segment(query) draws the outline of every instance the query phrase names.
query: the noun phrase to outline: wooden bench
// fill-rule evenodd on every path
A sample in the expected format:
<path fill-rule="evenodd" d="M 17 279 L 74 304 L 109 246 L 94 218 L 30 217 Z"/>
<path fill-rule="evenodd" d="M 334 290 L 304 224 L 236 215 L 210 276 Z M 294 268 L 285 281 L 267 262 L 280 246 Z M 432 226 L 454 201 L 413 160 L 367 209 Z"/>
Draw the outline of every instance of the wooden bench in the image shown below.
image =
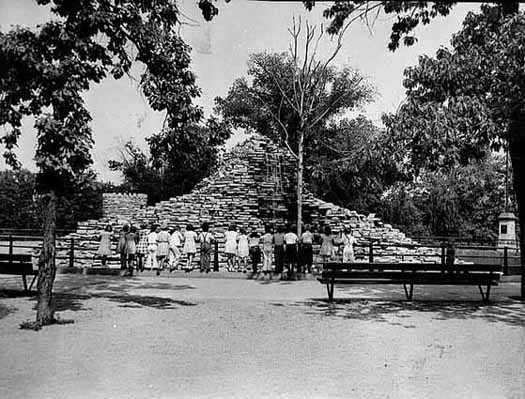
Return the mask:
<path fill-rule="evenodd" d="M 25 292 L 30 291 L 35 281 L 38 274 L 38 270 L 33 269 L 32 254 L 0 254 L 0 274 L 21 275 Z M 26 276 L 34 276 L 28 289 Z"/>
<path fill-rule="evenodd" d="M 335 284 L 402 284 L 408 301 L 412 300 L 414 285 L 478 285 L 483 301 L 488 302 L 490 294 L 491 287 L 498 285 L 501 274 L 501 265 L 491 265 L 469 264 L 453 265 L 452 269 L 447 269 L 447 265 L 437 264 L 409 263 L 339 263 L 331 262 L 325 264 L 319 281 L 327 286 L 328 300 L 333 301 Z M 483 287 L 486 287 L 484 292 Z"/>

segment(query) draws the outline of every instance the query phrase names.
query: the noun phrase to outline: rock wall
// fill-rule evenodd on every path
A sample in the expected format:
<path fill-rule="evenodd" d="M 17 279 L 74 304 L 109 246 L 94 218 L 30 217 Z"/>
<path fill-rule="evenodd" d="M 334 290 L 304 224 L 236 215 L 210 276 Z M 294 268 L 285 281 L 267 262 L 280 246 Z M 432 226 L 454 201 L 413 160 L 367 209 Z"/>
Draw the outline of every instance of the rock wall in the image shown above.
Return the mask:
<path fill-rule="evenodd" d="M 87 258 L 92 258 L 98 247 L 98 233 L 108 222 L 115 227 L 115 240 L 124 221 L 140 226 L 150 226 L 153 222 L 170 227 L 191 224 L 198 231 L 202 222 L 208 221 L 219 242 L 220 262 L 223 263 L 224 232 L 231 223 L 247 230 L 263 232 L 265 224 L 282 224 L 290 222 L 288 215 L 294 215 L 295 183 L 294 160 L 290 155 L 262 136 L 255 135 L 234 148 L 225 155 L 217 171 L 208 178 L 201 180 L 191 193 L 160 202 L 153 206 L 145 206 L 146 198 L 144 194 L 123 195 L 119 194 L 105 195 L 105 213 L 102 219 L 79 223 L 78 230 L 70 236 L 82 246 L 81 255 Z M 371 241 L 376 243 L 374 247 L 375 261 L 439 262 L 438 249 L 420 247 L 401 232 L 382 222 L 373 215 L 366 216 L 318 199 L 306 190 L 304 201 L 304 220 L 317 226 L 330 225 L 335 235 L 345 226 L 351 226 L 359 244 L 366 245 L 356 249 L 357 257 L 367 261 L 368 246 Z M 93 260 L 89 259 L 85 265 L 93 265 Z M 408 246 L 404 248 L 393 247 L 401 244 Z"/>
<path fill-rule="evenodd" d="M 147 195 L 138 193 L 137 194 L 125 193 L 104 193 L 103 198 L 102 209 L 104 217 L 112 217 L 119 218 L 123 220 L 131 220 L 135 216 L 137 212 L 147 207 Z"/>

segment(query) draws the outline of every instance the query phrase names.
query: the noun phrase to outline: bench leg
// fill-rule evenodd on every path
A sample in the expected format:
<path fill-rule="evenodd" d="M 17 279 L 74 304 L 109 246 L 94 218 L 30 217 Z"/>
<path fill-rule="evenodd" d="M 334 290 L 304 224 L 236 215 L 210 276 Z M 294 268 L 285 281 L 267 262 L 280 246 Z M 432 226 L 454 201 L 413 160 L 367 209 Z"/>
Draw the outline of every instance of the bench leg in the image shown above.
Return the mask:
<path fill-rule="evenodd" d="M 329 302 L 331 302 L 333 301 L 334 287 L 334 282 L 332 281 L 328 281 L 327 284 L 328 298 Z"/>
<path fill-rule="evenodd" d="M 489 301 L 490 292 L 491 288 L 491 284 L 488 284 L 485 292 L 483 292 L 481 285 L 478 285 L 479 290 L 482 297 L 483 302 L 488 303 Z"/>
<path fill-rule="evenodd" d="M 485 302 L 487 301 L 487 297 L 485 293 L 484 293 L 482 288 L 481 285 L 478 285 L 478 288 L 482 297 L 482 301 Z"/>
<path fill-rule="evenodd" d="M 406 284 L 403 284 L 403 286 L 407 300 L 410 301 L 412 300 L 413 294 L 413 284 L 410 284 L 410 287 L 408 291 L 407 288 Z"/>
<path fill-rule="evenodd" d="M 28 288 L 27 284 L 26 275 L 24 274 L 23 273 L 22 277 L 24 289 L 25 294 L 26 293 L 28 292 Z"/>
<path fill-rule="evenodd" d="M 33 287 L 34 283 L 36 280 L 38 276 L 36 273 L 33 278 L 29 287 L 29 291 L 31 291 L 32 287 Z"/>
<path fill-rule="evenodd" d="M 491 289 L 491 284 L 489 284 L 487 285 L 486 296 L 485 294 L 486 298 L 486 302 L 489 302 L 489 298 Z"/>

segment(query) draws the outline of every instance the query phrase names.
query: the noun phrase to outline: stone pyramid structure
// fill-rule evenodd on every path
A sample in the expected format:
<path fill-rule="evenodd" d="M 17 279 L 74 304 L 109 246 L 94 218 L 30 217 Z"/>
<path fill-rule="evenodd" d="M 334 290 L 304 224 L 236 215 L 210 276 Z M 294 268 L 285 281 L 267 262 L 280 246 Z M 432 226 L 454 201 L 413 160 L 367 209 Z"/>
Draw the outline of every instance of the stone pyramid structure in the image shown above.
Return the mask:
<path fill-rule="evenodd" d="M 69 236 L 76 240 L 84 257 L 92 258 L 98 247 L 98 235 L 107 223 L 114 225 L 115 237 L 124 223 L 130 223 L 136 226 L 158 223 L 170 227 L 192 224 L 198 232 L 202 222 L 208 221 L 219 243 L 220 263 L 224 261 L 222 254 L 224 242 L 223 234 L 231 223 L 247 230 L 263 232 L 265 224 L 283 224 L 294 221 L 295 187 L 294 159 L 290 154 L 263 136 L 254 135 L 226 153 L 215 173 L 198 183 L 192 192 L 160 202 L 152 206 L 146 206 L 146 196 L 142 194 L 104 194 L 104 217 L 98 220 L 91 220 L 79 223 L 77 231 Z M 318 226 L 329 225 L 336 234 L 345 226 L 352 226 L 359 244 L 367 244 L 371 241 L 378 243 L 375 261 L 437 261 L 435 249 L 420 247 L 398 230 L 371 215 L 366 216 L 319 199 L 306 190 L 304 201 L 304 221 Z M 357 256 L 365 255 L 366 249 L 357 247 Z M 393 247 L 400 244 L 409 246 L 404 249 Z M 93 260 L 87 260 L 85 265 L 93 265 Z M 399 251 L 404 254 L 395 256 Z"/>

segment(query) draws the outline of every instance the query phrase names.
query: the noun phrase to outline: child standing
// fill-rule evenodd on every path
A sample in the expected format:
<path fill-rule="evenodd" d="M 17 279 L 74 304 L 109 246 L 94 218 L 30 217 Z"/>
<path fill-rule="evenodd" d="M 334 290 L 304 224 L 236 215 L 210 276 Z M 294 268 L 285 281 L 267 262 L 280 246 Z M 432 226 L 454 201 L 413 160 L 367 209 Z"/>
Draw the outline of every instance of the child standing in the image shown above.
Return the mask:
<path fill-rule="evenodd" d="M 227 258 L 227 270 L 231 272 L 235 270 L 234 269 L 235 257 L 237 253 L 237 236 L 238 236 L 235 225 L 231 224 L 228 229 L 224 234 L 225 238 L 225 254 Z"/>
<path fill-rule="evenodd" d="M 258 265 L 261 259 L 260 242 L 260 236 L 258 232 L 255 231 L 250 234 L 249 239 L 249 251 L 252 264 L 252 270 L 255 275 L 258 271 Z"/>
<path fill-rule="evenodd" d="M 129 232 L 129 225 L 125 224 L 122 229 L 120 235 L 117 247 L 117 250 L 120 256 L 120 274 L 122 277 L 125 273 L 126 275 L 127 263 L 127 242 L 126 237 Z"/>
<path fill-rule="evenodd" d="M 180 249 L 183 239 L 182 235 L 178 226 L 176 226 L 172 231 L 170 236 L 169 247 L 169 269 L 170 273 L 178 268 L 178 263 L 181 255 L 181 251 Z"/>
<path fill-rule="evenodd" d="M 157 251 L 157 233 L 158 227 L 154 223 L 151 227 L 150 232 L 147 237 L 148 247 L 148 254 L 146 258 L 146 264 L 145 266 L 152 270 L 155 268 L 158 268 L 157 257 L 156 253 Z"/>
<path fill-rule="evenodd" d="M 356 241 L 355 237 L 352 235 L 352 231 L 350 227 L 345 227 L 342 235 L 343 249 L 343 263 L 355 263 L 354 250 L 354 245 Z"/>
<path fill-rule="evenodd" d="M 281 225 L 279 225 L 276 232 L 275 232 L 273 237 L 274 249 L 275 271 L 277 274 L 281 274 L 283 272 L 284 258 L 284 227 Z"/>
<path fill-rule="evenodd" d="M 272 248 L 273 240 L 273 236 L 271 233 L 271 228 L 268 224 L 265 228 L 265 233 L 261 239 L 263 247 L 263 275 L 270 274 L 271 277 L 272 263 L 272 258 L 273 246 Z"/>
<path fill-rule="evenodd" d="M 329 261 L 333 257 L 334 251 L 334 247 L 335 243 L 332 234 L 330 226 L 326 225 L 323 233 L 321 236 L 321 246 L 319 254 L 320 254 L 323 264 Z"/>
<path fill-rule="evenodd" d="M 98 250 L 97 255 L 101 257 L 102 266 L 105 266 L 107 261 L 107 257 L 111 255 L 111 247 L 110 249 L 111 243 L 112 227 L 109 223 L 105 228 L 100 234 L 100 241 Z"/>
<path fill-rule="evenodd" d="M 163 270 L 165 266 L 169 252 L 169 244 L 170 236 L 166 226 L 163 225 L 161 230 L 158 234 L 157 239 L 157 258 L 159 266 L 156 275 L 160 275 L 161 270 Z"/>
<path fill-rule="evenodd" d="M 242 265 L 242 271 L 245 273 L 247 269 L 247 259 L 249 255 L 249 248 L 248 237 L 245 230 L 241 228 L 240 233 L 238 236 L 238 253 L 239 265 Z"/>
<path fill-rule="evenodd" d="M 294 269 L 297 263 L 297 248 L 298 238 L 294 231 L 296 227 L 294 225 L 290 225 L 287 230 L 289 231 L 284 235 L 285 251 L 285 258 L 288 270 L 288 276 L 291 278 L 294 272 Z"/>
<path fill-rule="evenodd" d="M 134 262 L 135 264 L 136 249 L 138 238 L 137 231 L 135 227 L 131 225 L 129 233 L 126 236 L 126 243 L 127 265 L 127 276 L 133 276 Z"/>
<path fill-rule="evenodd" d="M 200 243 L 200 272 L 210 273 L 210 267 L 212 248 L 212 244 L 214 240 L 213 234 L 209 232 L 209 224 L 206 222 L 204 222 L 201 227 L 202 231 L 197 239 Z"/>
<path fill-rule="evenodd" d="M 187 257 L 185 272 L 188 273 L 192 270 L 192 263 L 195 255 L 197 251 L 196 246 L 197 235 L 193 228 L 191 224 L 186 225 L 186 230 L 184 234 L 184 243 L 183 252 Z"/>
<path fill-rule="evenodd" d="M 139 234 L 139 238 L 136 250 L 137 250 L 136 254 L 137 258 L 137 270 L 143 272 L 144 270 L 144 259 L 148 252 L 148 233 L 146 229 L 146 225 L 142 224 L 141 229 Z"/>
<path fill-rule="evenodd" d="M 301 247 L 300 256 L 302 265 L 303 265 L 308 273 L 312 273 L 313 253 L 312 247 L 313 243 L 313 234 L 309 225 L 305 225 L 305 231 L 302 233 L 300 241 Z"/>

